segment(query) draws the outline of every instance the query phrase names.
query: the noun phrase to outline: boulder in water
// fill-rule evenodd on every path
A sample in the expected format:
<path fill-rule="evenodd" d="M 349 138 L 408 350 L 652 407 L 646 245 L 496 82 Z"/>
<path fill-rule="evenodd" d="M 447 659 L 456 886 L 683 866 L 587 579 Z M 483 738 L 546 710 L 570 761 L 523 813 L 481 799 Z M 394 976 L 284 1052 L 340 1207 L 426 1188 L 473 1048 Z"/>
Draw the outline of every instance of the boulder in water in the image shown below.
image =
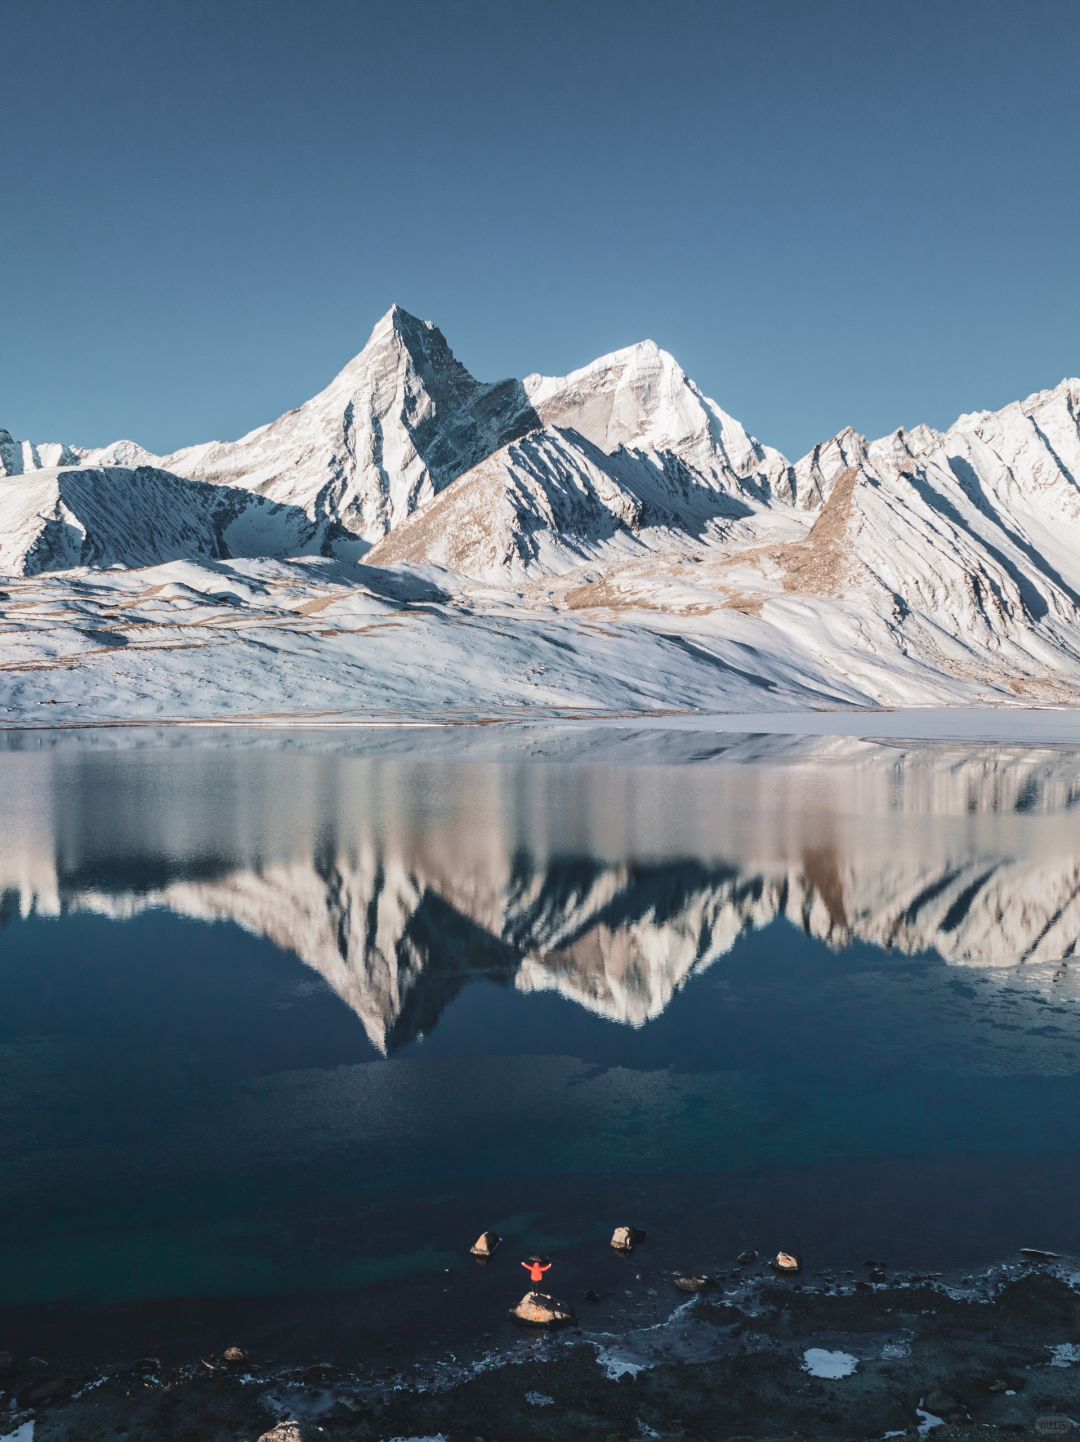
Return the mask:
<path fill-rule="evenodd" d="M 677 1288 L 688 1293 L 698 1293 L 707 1289 L 713 1285 L 712 1279 L 704 1275 L 690 1276 L 676 1275 L 673 1280 Z"/>
<path fill-rule="evenodd" d="M 642 1230 L 628 1226 L 619 1226 L 614 1229 L 610 1245 L 616 1250 L 629 1253 L 637 1246 L 645 1241 L 646 1233 Z"/>
<path fill-rule="evenodd" d="M 224 1349 L 223 1357 L 226 1362 L 232 1364 L 237 1364 L 243 1362 L 247 1359 L 247 1353 L 241 1348 L 234 1345 Z"/>
<path fill-rule="evenodd" d="M 572 1308 L 549 1295 L 535 1291 L 529 1291 L 512 1310 L 511 1316 L 517 1320 L 534 1326 L 547 1327 L 556 1327 L 575 1323 L 577 1319 Z"/>
<path fill-rule="evenodd" d="M 801 1269 L 801 1260 L 796 1254 L 786 1251 L 779 1251 L 773 1261 L 773 1267 L 780 1272 L 790 1274 L 798 1273 Z"/>
<path fill-rule="evenodd" d="M 482 1233 L 470 1249 L 473 1256 L 486 1260 L 492 1256 L 500 1244 L 502 1240 L 498 1233 L 488 1230 Z"/>

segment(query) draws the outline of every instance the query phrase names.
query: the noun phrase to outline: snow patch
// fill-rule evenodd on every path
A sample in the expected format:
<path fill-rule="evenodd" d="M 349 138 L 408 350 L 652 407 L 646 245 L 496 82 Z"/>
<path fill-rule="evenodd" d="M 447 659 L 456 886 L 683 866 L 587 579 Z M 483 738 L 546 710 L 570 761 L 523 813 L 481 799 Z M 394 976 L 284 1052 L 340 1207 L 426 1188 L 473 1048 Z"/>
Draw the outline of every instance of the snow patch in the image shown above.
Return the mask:
<path fill-rule="evenodd" d="M 919 1420 L 917 1428 L 919 1435 L 924 1437 L 933 1429 L 945 1425 L 945 1419 L 929 1412 L 921 1404 L 915 1408 Z"/>
<path fill-rule="evenodd" d="M 22 1424 L 16 1431 L 0 1437 L 0 1442 L 33 1442 L 35 1429 L 35 1422 L 33 1418 Z"/>
<path fill-rule="evenodd" d="M 812 1376 L 823 1379 L 839 1379 L 852 1375 L 857 1369 L 858 1359 L 851 1354 L 840 1351 L 833 1351 L 817 1348 L 810 1348 L 804 1352 L 802 1368 Z"/>

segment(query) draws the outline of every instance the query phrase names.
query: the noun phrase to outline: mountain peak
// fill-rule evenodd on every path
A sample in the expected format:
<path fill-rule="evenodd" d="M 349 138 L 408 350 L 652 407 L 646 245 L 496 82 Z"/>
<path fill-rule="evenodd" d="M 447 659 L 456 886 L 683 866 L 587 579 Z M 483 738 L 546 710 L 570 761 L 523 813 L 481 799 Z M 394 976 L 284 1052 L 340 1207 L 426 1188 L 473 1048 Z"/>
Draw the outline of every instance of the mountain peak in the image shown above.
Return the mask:
<path fill-rule="evenodd" d="M 700 391 L 673 355 L 650 338 L 611 353 L 562 378 L 530 374 L 523 383 L 526 394 L 545 425 L 573 428 L 609 455 L 622 447 L 675 454 L 705 483 L 766 496 L 786 487 L 787 462 L 779 453 L 765 447 Z"/>
<path fill-rule="evenodd" d="M 436 376 L 450 379 L 455 389 L 475 387 L 479 384 L 454 355 L 444 335 L 434 323 L 420 319 L 395 303 L 378 321 L 362 351 L 349 362 L 331 384 L 330 390 L 336 393 L 342 382 L 350 386 L 357 373 L 366 373 L 372 370 L 398 369 L 401 363 L 410 364 L 426 384 L 434 384 Z"/>
<path fill-rule="evenodd" d="M 424 332 L 431 332 L 437 329 L 432 323 L 415 316 L 395 302 L 384 314 L 374 327 L 370 338 L 391 333 L 402 337 L 419 335 Z"/>
<path fill-rule="evenodd" d="M 667 376 L 677 383 L 689 383 L 685 373 L 673 355 L 659 346 L 654 340 L 648 338 L 605 354 L 562 377 L 554 377 L 533 373 L 525 378 L 524 385 L 530 393 L 543 394 L 556 385 L 562 390 L 570 388 L 608 385 L 644 372 Z"/>

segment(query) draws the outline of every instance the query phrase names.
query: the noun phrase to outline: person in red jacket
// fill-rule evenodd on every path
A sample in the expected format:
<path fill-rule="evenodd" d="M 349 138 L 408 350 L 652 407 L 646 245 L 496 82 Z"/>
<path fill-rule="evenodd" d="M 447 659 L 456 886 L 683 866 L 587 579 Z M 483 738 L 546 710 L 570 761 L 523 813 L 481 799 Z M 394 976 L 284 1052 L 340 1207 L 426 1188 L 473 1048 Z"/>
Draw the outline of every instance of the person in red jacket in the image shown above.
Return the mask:
<path fill-rule="evenodd" d="M 527 1261 L 520 1262 L 522 1266 L 529 1271 L 530 1279 L 535 1285 L 543 1280 L 544 1273 L 551 1269 L 552 1263 L 548 1260 L 536 1257 L 532 1257 Z"/>

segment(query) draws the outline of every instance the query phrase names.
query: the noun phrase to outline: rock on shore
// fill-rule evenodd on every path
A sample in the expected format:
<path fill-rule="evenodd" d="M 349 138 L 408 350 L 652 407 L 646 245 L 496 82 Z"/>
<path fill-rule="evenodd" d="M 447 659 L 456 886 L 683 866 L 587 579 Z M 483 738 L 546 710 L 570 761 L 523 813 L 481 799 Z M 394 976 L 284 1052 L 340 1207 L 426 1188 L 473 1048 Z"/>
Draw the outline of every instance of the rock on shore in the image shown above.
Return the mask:
<path fill-rule="evenodd" d="M 531 1291 L 526 1294 L 512 1311 L 511 1315 L 519 1321 L 535 1326 L 554 1327 L 576 1323 L 577 1318 L 572 1308 L 549 1295 L 535 1291 Z"/>

